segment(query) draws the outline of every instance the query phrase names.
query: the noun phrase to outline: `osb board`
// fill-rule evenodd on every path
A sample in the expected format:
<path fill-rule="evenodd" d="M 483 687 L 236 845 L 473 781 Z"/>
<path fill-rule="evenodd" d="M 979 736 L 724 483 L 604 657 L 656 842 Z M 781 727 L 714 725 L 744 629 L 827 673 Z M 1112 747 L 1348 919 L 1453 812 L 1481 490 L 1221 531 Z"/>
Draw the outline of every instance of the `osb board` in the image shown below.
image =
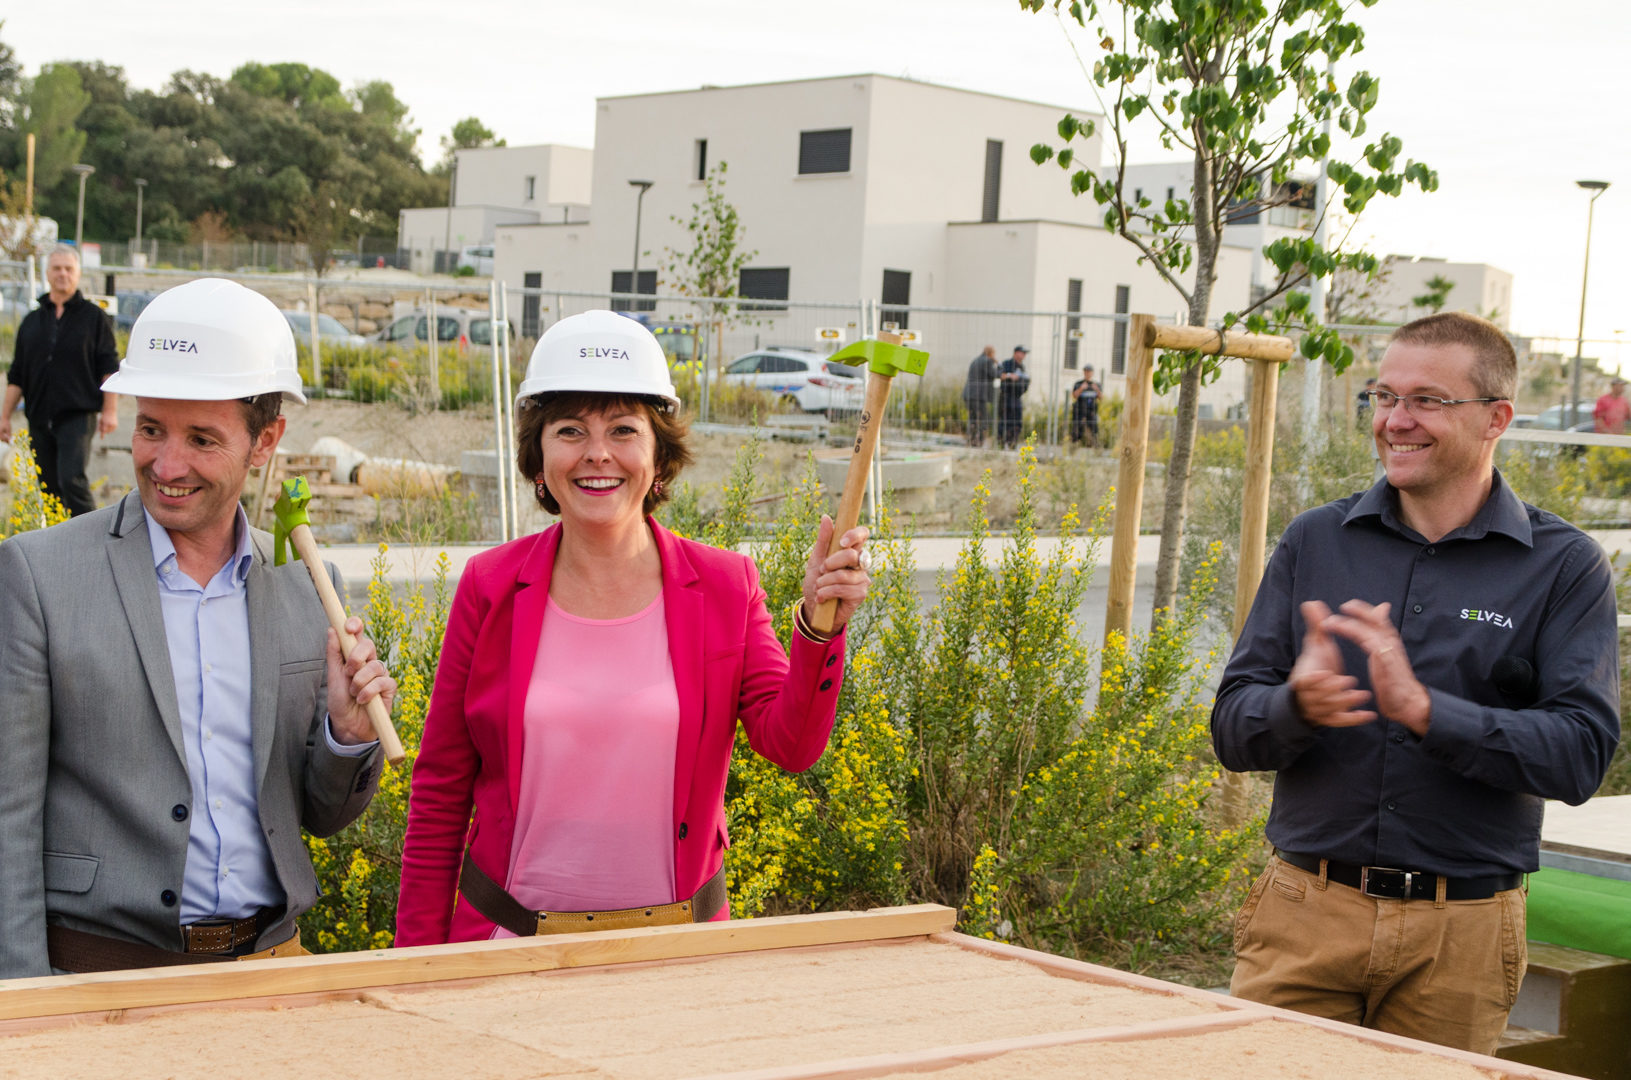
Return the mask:
<path fill-rule="evenodd" d="M 366 993 L 357 1001 L 255 1011 L 193 1007 L 130 1022 L 59 1027 L 0 1038 L 0 1075 L 28 1080 L 61 1076 L 66 1062 L 77 1075 L 118 1075 L 124 1080 L 192 1075 L 205 1066 L 196 1046 L 234 1046 L 231 1057 L 207 1059 L 211 1080 L 277 1080 L 311 1075 L 316 1062 L 388 1062 L 391 1076 L 580 1077 L 632 1080 L 783 1067 L 879 1053 L 919 1053 L 942 1045 L 1217 1015 L 1226 1008 L 1184 996 L 1057 977 L 1035 965 L 919 938 L 906 942 L 716 956 L 691 962 L 517 975 Z"/>

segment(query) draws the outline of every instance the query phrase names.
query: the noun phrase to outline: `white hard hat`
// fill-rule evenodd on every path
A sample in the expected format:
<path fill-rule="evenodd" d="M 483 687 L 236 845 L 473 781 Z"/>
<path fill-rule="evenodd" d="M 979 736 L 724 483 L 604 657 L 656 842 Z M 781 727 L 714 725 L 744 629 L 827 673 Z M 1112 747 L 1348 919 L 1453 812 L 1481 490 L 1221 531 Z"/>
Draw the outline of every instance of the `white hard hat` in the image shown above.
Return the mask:
<path fill-rule="evenodd" d="M 127 353 L 118 371 L 102 385 L 106 392 L 153 398 L 218 401 L 248 398 L 281 391 L 285 400 L 305 404 L 293 335 L 289 323 L 269 299 L 233 281 L 203 277 L 160 293 L 139 315 L 131 331 Z"/>
<path fill-rule="evenodd" d="M 533 395 L 564 391 L 597 392 L 662 398 L 672 413 L 680 404 L 661 345 L 645 326 L 627 317 L 605 310 L 593 310 L 559 320 L 544 333 L 534 348 L 516 400 L 517 408 L 526 408 Z"/>

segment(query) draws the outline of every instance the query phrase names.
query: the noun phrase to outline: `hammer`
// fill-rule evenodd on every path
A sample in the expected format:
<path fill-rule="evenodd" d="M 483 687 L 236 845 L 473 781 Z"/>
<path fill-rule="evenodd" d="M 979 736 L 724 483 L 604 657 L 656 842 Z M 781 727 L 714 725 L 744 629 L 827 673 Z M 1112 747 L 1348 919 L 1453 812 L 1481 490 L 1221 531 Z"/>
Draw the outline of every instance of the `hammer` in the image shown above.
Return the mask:
<path fill-rule="evenodd" d="M 829 555 L 839 550 L 841 537 L 857 524 L 867 479 L 879 439 L 884 412 L 894 376 L 902 372 L 923 375 L 930 354 L 903 346 L 901 335 L 882 331 L 877 338 L 855 342 L 829 357 L 829 361 L 855 366 L 865 363 L 868 373 L 865 400 L 835 522 Z M 812 628 L 821 633 L 831 632 L 838 602 L 835 598 L 821 603 L 813 613 L 807 613 Z"/>
<path fill-rule="evenodd" d="M 294 477 L 283 481 L 282 491 L 274 507 L 275 527 L 274 565 L 283 565 L 287 560 L 287 541 L 292 541 L 298 558 L 304 563 L 330 623 L 337 633 L 342 657 L 349 656 L 357 641 L 345 628 L 346 614 L 329 576 L 325 570 L 310 527 L 307 507 L 313 495 L 305 477 Z M 400 765 L 405 755 L 383 699 L 377 695 L 365 707 L 386 759 L 393 765 Z"/>

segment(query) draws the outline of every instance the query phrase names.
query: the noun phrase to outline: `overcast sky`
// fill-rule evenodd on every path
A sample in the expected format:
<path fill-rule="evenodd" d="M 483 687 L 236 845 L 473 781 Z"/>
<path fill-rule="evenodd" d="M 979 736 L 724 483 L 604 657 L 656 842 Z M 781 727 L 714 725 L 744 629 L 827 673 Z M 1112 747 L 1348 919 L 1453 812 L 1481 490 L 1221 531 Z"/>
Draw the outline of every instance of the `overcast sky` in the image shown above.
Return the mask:
<path fill-rule="evenodd" d="M 181 67 L 225 76 L 242 61 L 298 61 L 330 71 L 346 85 L 386 79 L 410 108 L 427 160 L 456 120 L 474 114 L 512 144 L 553 142 L 592 147 L 596 97 L 695 87 L 874 72 L 1085 109 L 1094 107 L 1090 87 L 1053 15 L 1025 15 L 1014 0 L 825 0 L 821 4 L 765 0 L 467 0 L 454 4 L 421 0 L 281 0 L 251 4 L 173 0 L 90 0 L 69 6 L 5 3 L 3 35 L 30 74 L 54 59 L 96 59 L 123 67 L 132 86 L 159 89 Z M 1439 192 L 1374 202 L 1360 225 L 1375 251 L 1487 262 L 1515 274 L 1512 326 L 1520 332 L 1573 339 L 1578 313 L 1588 198 L 1573 182 L 1587 177 L 1616 183 L 1596 204 L 1586 334 L 1605 343 L 1585 350 L 1631 367 L 1631 120 L 1625 109 L 1624 58 L 1631 53 L 1631 15 L 1619 0 L 1385 0 L 1360 15 L 1369 47 L 1338 70 L 1341 81 L 1361 67 L 1381 77 L 1381 97 L 1371 128 L 1402 136 L 1406 152 L 1440 171 Z"/>

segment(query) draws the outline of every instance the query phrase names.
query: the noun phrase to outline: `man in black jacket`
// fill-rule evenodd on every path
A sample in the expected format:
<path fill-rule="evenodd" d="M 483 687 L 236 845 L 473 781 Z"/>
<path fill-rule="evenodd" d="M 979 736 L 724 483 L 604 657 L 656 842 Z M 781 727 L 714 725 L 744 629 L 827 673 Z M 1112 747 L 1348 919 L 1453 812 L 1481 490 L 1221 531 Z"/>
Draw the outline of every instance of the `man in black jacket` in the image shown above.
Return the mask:
<path fill-rule="evenodd" d="M 40 297 L 39 307 L 27 315 L 18 328 L 14 355 L 0 412 L 0 441 L 11 441 L 11 415 L 22 400 L 43 487 L 76 516 L 97 509 L 85 472 L 94 435 L 111 433 L 117 426 L 116 395 L 101 392 L 101 383 L 118 369 L 119 362 L 112 324 L 105 313 L 79 293 L 80 263 L 77 250 L 61 244 L 50 255 L 47 268 L 48 293 Z"/>

